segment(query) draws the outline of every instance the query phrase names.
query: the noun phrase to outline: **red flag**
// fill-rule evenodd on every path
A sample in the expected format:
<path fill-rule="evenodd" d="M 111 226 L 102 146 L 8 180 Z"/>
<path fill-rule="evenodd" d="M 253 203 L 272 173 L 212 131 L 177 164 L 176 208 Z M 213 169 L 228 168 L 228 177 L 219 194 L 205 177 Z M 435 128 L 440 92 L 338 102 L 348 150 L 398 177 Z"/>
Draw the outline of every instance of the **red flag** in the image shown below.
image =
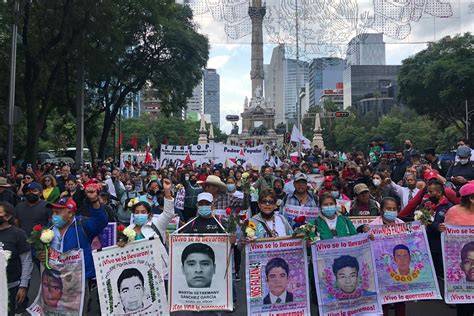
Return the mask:
<path fill-rule="evenodd" d="M 149 141 L 148 140 L 146 147 L 146 154 L 144 162 L 145 164 L 149 164 L 152 163 L 152 158 L 150 153 L 150 149 L 151 149 Z"/>
<path fill-rule="evenodd" d="M 123 143 L 123 133 L 121 132 L 119 136 L 118 144 L 119 148 Z"/>

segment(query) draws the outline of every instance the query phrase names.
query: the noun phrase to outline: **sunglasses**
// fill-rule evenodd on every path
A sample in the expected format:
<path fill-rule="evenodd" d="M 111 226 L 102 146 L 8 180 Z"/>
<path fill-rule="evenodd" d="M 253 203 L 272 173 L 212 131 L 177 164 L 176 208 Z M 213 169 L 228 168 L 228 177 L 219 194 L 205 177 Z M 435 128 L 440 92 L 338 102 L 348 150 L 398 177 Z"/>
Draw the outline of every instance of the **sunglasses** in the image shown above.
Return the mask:
<path fill-rule="evenodd" d="M 31 177 L 27 176 L 23 178 L 29 180 L 32 179 Z"/>
<path fill-rule="evenodd" d="M 50 179 L 46 179 L 43 181 L 47 182 L 51 182 L 51 180 Z"/>
<path fill-rule="evenodd" d="M 262 200 L 260 203 L 264 205 L 273 205 L 275 203 L 274 200 Z"/>

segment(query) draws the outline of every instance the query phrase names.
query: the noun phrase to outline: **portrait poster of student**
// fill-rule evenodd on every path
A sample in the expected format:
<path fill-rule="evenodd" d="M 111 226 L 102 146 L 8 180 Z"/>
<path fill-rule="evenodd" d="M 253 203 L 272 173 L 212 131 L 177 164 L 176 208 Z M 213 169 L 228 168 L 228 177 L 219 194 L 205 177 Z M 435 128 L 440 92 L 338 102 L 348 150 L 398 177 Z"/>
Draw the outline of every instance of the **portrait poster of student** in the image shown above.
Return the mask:
<path fill-rule="evenodd" d="M 163 277 L 162 267 L 159 250 L 159 240 L 143 240 L 130 243 L 122 247 L 109 247 L 100 251 L 93 251 L 94 264 L 96 271 L 97 282 L 101 311 L 101 315 L 169 315 L 169 311 Z"/>
<path fill-rule="evenodd" d="M 449 304 L 459 304 L 474 303 L 474 226 L 458 226 L 446 225 L 446 230 L 442 234 L 442 245 L 445 285 L 445 301 Z"/>
<path fill-rule="evenodd" d="M 38 316 L 47 315 L 64 315 L 68 316 L 77 315 L 82 315 L 84 291 L 85 287 L 85 275 L 83 253 L 82 249 L 69 251 L 64 253 L 60 253 L 51 249 L 49 250 L 49 265 L 50 269 L 46 268 L 44 264 L 41 264 L 40 275 L 40 284 L 38 294 L 33 304 L 26 310 L 32 315 Z"/>
<path fill-rule="evenodd" d="M 107 226 L 103 229 L 102 233 L 95 237 L 93 240 L 91 245 L 93 250 L 100 249 L 112 246 L 117 244 L 117 223 L 115 222 L 109 222 Z"/>
<path fill-rule="evenodd" d="M 219 311 L 232 310 L 233 306 L 232 283 L 232 262 L 230 238 L 228 234 L 210 234 L 206 235 L 184 234 L 172 234 L 170 238 L 170 245 L 169 249 L 171 262 L 170 266 L 169 299 L 171 312 L 176 311 L 210 311 L 214 310 Z"/>
<path fill-rule="evenodd" d="M 383 304 L 429 299 L 441 299 L 439 289 L 424 225 L 419 222 L 412 222 L 393 225 L 385 225 L 371 229 L 371 233 L 374 237 L 371 243 L 375 259 L 379 286 L 380 290 L 380 298 Z"/>
<path fill-rule="evenodd" d="M 262 239 L 246 244 L 246 259 L 247 309 L 247 315 L 310 315 L 309 288 L 307 263 L 306 242 L 302 239 L 290 239 L 285 237 L 274 239 Z"/>
<path fill-rule="evenodd" d="M 7 255 L 6 251 L 2 250 L 0 250 L 0 315 L 7 315 L 8 313 L 8 294 L 9 294 L 7 286 L 7 277 L 6 273 L 7 259 Z"/>
<path fill-rule="evenodd" d="M 378 290 L 378 284 L 375 269 L 374 258 L 370 246 L 369 238 L 367 234 L 359 234 L 350 237 L 336 238 L 328 240 L 318 241 L 312 244 L 313 264 L 317 292 L 319 311 L 320 315 L 326 315 L 337 316 L 363 314 L 373 314 L 382 313 L 382 307 L 377 294 Z"/>

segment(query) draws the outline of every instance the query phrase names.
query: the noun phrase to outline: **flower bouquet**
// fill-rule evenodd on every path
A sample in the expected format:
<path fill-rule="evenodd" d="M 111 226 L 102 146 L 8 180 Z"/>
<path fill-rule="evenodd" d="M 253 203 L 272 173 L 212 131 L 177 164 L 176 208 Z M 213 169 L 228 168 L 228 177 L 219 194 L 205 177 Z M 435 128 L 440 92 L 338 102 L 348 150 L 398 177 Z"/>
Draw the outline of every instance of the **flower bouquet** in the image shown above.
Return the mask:
<path fill-rule="evenodd" d="M 250 194 L 251 186 L 249 179 L 249 174 L 248 172 L 244 172 L 241 177 L 241 183 L 243 191 L 246 194 Z"/>
<path fill-rule="evenodd" d="M 237 227 L 239 227 L 244 237 L 254 238 L 256 230 L 256 225 L 248 219 L 246 211 L 239 211 L 237 215 L 233 214 L 231 208 L 226 208 L 226 214 L 228 217 L 227 233 L 231 234 L 235 234 L 237 230 Z"/>
<path fill-rule="evenodd" d="M 316 238 L 316 228 L 313 224 L 309 223 L 306 223 L 300 226 L 295 229 L 292 236 L 295 237 L 299 235 L 303 235 L 305 240 L 307 240 L 314 241 Z"/>
<path fill-rule="evenodd" d="M 424 226 L 432 224 L 434 219 L 433 218 L 431 214 L 431 211 L 427 208 L 423 208 L 414 212 L 414 217 L 415 221 L 420 221 Z"/>
<path fill-rule="evenodd" d="M 33 230 L 30 236 L 26 241 L 31 244 L 33 248 L 37 251 L 45 251 L 45 260 L 44 264 L 47 269 L 50 269 L 48 255 L 50 243 L 51 243 L 54 237 L 54 233 L 51 229 L 43 227 L 38 224 L 33 227 Z"/>
<path fill-rule="evenodd" d="M 117 238 L 119 242 L 128 243 L 134 241 L 136 236 L 136 232 L 131 228 L 127 227 L 126 229 L 124 225 L 118 225 L 117 228 L 118 235 Z"/>

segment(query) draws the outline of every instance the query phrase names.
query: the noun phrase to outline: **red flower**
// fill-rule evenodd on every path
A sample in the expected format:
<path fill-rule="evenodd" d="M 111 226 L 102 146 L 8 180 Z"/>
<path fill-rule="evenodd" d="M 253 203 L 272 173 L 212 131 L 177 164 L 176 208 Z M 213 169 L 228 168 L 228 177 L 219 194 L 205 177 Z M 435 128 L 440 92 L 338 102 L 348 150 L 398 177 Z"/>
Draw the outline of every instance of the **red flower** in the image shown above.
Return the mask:
<path fill-rule="evenodd" d="M 239 215 L 240 220 L 244 221 L 245 220 L 247 219 L 247 214 L 245 213 Z"/>
<path fill-rule="evenodd" d="M 120 232 L 124 232 L 123 231 L 125 228 L 125 226 L 121 224 L 117 226 L 117 230 Z"/>
<path fill-rule="evenodd" d="M 42 226 L 39 224 L 38 224 L 34 226 L 33 230 L 36 231 L 41 231 L 42 230 Z"/>
<path fill-rule="evenodd" d="M 304 224 L 305 222 L 305 216 L 299 216 L 295 218 L 294 221 L 296 223 L 300 224 Z"/>
<path fill-rule="evenodd" d="M 230 208 L 226 208 L 226 212 L 227 216 L 230 216 L 232 212 L 232 209 Z"/>

